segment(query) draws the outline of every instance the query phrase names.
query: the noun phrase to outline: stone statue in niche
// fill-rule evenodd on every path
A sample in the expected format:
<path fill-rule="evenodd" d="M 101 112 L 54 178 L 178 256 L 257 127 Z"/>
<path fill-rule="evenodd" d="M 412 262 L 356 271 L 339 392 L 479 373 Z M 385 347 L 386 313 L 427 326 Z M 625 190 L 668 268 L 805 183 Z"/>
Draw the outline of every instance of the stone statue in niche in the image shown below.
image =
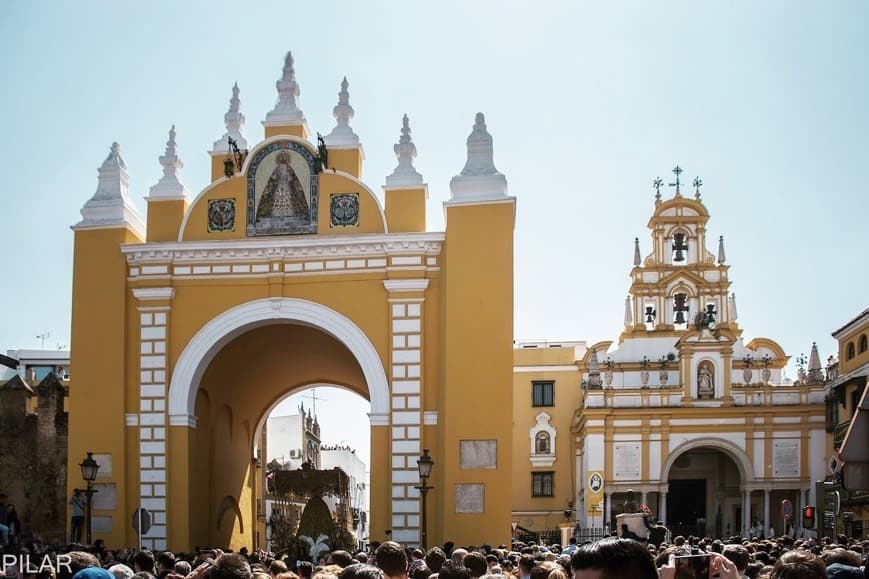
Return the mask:
<path fill-rule="evenodd" d="M 708 364 L 703 363 L 698 367 L 698 386 L 697 390 L 699 399 L 710 399 L 714 398 L 714 378 Z"/>

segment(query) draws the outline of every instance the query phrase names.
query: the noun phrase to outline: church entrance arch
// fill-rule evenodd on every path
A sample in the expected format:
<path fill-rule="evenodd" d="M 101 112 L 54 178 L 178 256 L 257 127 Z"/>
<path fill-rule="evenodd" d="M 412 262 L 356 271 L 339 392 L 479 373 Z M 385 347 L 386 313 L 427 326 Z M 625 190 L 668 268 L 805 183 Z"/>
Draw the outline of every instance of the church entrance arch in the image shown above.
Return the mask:
<path fill-rule="evenodd" d="M 671 453 L 662 468 L 662 479 L 668 482 L 668 496 L 673 498 L 667 501 L 666 522 L 673 535 L 689 535 L 725 537 L 740 533 L 742 526 L 742 491 L 754 478 L 750 460 L 746 453 L 729 441 L 710 438 L 703 438 L 684 443 Z"/>
<path fill-rule="evenodd" d="M 238 548 L 258 546 L 264 538 L 257 524 L 262 517 L 264 457 L 257 457 L 258 430 L 269 410 L 289 393 L 303 390 L 313 384 L 329 383 L 340 386 L 370 400 L 372 420 L 389 412 L 389 388 L 379 355 L 362 330 L 347 318 L 323 305 L 300 299 L 278 298 L 259 300 L 230 309 L 207 323 L 184 348 L 172 377 L 169 395 L 169 413 L 173 430 L 172 444 L 186 446 L 186 452 L 169 452 L 168 522 L 171 542 Z M 388 493 L 389 471 L 372 472 L 372 492 Z M 390 448 L 372 435 L 372 456 L 388 456 Z M 171 484 L 186 478 L 189 484 Z"/>

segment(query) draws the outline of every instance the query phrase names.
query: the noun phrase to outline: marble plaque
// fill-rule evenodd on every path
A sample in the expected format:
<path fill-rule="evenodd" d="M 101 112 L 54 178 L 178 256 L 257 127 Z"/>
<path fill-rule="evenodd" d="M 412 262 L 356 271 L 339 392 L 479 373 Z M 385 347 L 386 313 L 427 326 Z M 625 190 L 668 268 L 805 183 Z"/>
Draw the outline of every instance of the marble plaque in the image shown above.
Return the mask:
<path fill-rule="evenodd" d="M 798 440 L 773 440 L 773 474 L 777 477 L 799 477 L 799 451 L 800 449 Z"/>
<path fill-rule="evenodd" d="M 497 469 L 497 440 L 462 440 L 460 443 L 460 469 Z"/>
<path fill-rule="evenodd" d="M 98 510 L 110 510 L 116 508 L 116 487 L 115 483 L 97 483 L 93 485 L 94 490 L 93 501 L 93 509 Z"/>
<path fill-rule="evenodd" d="M 455 484 L 455 513 L 483 513 L 485 500 L 485 484 Z"/>
<path fill-rule="evenodd" d="M 92 518 L 92 531 L 95 532 L 105 533 L 112 532 L 112 516 L 98 516 L 94 515 Z"/>
<path fill-rule="evenodd" d="M 625 442 L 621 443 L 614 443 L 613 451 L 614 469 L 614 480 L 632 480 L 640 478 L 640 468 L 641 462 L 640 443 L 634 442 Z"/>
<path fill-rule="evenodd" d="M 112 478 L 112 455 L 108 453 L 101 454 L 97 453 L 93 453 L 93 458 L 99 466 L 99 470 L 97 472 L 97 478 Z"/>

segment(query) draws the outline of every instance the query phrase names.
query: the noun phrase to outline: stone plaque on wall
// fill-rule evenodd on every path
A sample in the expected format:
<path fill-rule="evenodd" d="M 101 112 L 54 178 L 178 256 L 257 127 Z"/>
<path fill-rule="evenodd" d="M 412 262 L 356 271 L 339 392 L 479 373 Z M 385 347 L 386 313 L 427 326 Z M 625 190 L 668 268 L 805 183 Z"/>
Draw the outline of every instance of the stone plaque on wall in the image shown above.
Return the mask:
<path fill-rule="evenodd" d="M 485 500 L 485 484 L 455 484 L 455 513 L 483 513 Z"/>
<path fill-rule="evenodd" d="M 460 467 L 463 469 L 497 469 L 497 440 L 462 440 L 460 443 Z"/>
<path fill-rule="evenodd" d="M 97 472 L 97 478 L 112 478 L 112 455 L 109 453 L 94 453 L 92 456 L 99 466 L 99 470 Z"/>
<path fill-rule="evenodd" d="M 800 448 L 798 440 L 773 440 L 773 475 L 779 477 L 798 477 L 800 472 L 799 451 Z"/>
<path fill-rule="evenodd" d="M 636 442 L 624 442 L 622 443 L 614 443 L 613 448 L 614 476 L 614 480 L 631 480 L 640 478 L 641 459 L 640 448 L 640 444 Z"/>
<path fill-rule="evenodd" d="M 97 483 L 93 485 L 94 492 L 93 497 L 93 509 L 100 510 L 110 510 L 116 508 L 116 494 L 115 483 Z"/>

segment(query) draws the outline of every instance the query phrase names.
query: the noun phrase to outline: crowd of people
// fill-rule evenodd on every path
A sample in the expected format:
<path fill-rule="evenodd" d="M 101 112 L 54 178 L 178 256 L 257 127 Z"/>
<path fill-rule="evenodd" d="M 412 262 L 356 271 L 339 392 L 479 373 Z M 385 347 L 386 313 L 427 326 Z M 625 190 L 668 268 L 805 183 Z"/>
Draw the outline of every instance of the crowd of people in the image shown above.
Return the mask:
<path fill-rule="evenodd" d="M 733 539 L 728 541 L 678 536 L 670 543 L 654 544 L 615 536 L 579 545 L 573 538 L 567 546 L 515 542 L 510 546 L 457 547 L 451 543 L 424 551 L 389 541 L 355 553 L 339 550 L 324 554 L 315 562 L 292 560 L 259 550 L 234 553 L 213 549 L 197 549 L 189 553 L 137 551 L 128 549 L 109 550 L 100 539 L 89 549 L 73 544 L 65 555 L 32 543 L 17 550 L 18 557 L 65 558 L 66 566 L 27 569 L 6 557 L 0 575 L 16 579 L 611 579 L 694 579 L 700 577 L 718 577 L 722 579 L 868 579 L 869 540 L 857 541 L 841 536 L 834 540 L 794 539 L 787 537 L 763 540 Z"/>

